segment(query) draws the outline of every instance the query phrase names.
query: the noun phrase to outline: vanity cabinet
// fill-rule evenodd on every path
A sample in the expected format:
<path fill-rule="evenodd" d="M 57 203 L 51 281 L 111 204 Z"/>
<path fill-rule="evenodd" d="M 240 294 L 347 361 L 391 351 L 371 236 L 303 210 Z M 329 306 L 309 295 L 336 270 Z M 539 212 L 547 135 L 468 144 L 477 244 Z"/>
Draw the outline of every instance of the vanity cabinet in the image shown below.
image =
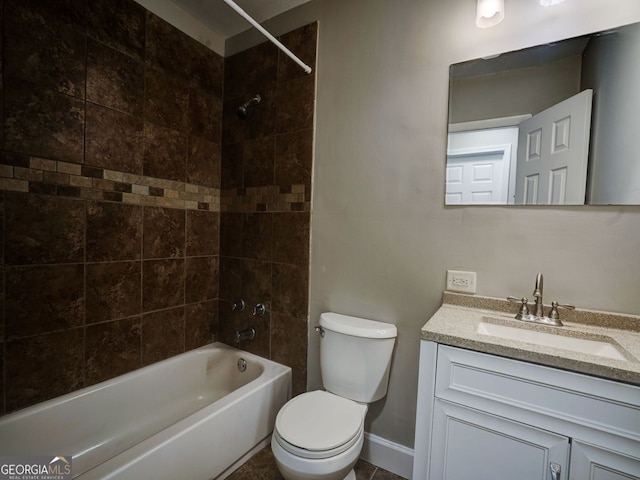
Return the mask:
<path fill-rule="evenodd" d="M 572 451 L 570 467 L 570 479 L 575 480 L 581 479 L 604 480 L 627 480 L 640 478 L 640 466 L 638 458 L 629 457 L 601 446 L 590 445 L 577 440 L 572 441 Z M 636 455 L 640 455 L 640 451 L 636 450 Z"/>
<path fill-rule="evenodd" d="M 413 480 L 516 479 L 557 480 L 640 480 L 640 387 L 520 361 L 443 345 L 423 340 L 421 344 L 420 371 Z"/>
<path fill-rule="evenodd" d="M 450 480 L 457 479 L 539 480 L 546 478 L 547 468 L 561 469 L 567 462 L 569 455 L 569 438 L 472 409 L 436 399 L 434 408 L 432 458 L 430 468 L 430 477 Z"/>

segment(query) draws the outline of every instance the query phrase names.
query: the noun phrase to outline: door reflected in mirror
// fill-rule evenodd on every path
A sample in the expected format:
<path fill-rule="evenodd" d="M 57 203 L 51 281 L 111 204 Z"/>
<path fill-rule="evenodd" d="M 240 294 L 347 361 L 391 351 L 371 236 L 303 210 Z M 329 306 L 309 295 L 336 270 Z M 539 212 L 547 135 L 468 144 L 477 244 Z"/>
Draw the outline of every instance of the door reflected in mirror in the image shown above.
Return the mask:
<path fill-rule="evenodd" d="M 640 138 L 640 23 L 488 58 L 452 65 L 450 70 L 449 124 L 447 156 L 445 205 L 574 205 L 591 204 L 640 205 L 640 150 L 637 145 Z"/>

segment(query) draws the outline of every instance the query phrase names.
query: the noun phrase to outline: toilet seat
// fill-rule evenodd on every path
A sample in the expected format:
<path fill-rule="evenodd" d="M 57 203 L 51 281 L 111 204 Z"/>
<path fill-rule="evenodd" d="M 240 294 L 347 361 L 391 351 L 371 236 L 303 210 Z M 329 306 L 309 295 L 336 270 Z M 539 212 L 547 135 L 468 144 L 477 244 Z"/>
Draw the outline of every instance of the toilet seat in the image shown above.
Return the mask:
<path fill-rule="evenodd" d="M 366 408 L 351 400 L 323 391 L 315 391 L 302 394 L 289 401 L 278 413 L 274 430 L 274 437 L 283 448 L 290 453 L 299 457 L 311 459 L 317 459 L 333 457 L 347 450 L 357 443 L 364 430 L 364 415 Z"/>

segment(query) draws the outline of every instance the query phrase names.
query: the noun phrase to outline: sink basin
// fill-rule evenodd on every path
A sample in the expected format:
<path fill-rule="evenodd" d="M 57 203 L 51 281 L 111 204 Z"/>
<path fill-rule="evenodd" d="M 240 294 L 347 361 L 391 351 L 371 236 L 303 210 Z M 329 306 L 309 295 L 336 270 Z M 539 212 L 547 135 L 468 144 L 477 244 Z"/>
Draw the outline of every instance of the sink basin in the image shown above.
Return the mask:
<path fill-rule="evenodd" d="M 613 359 L 627 361 L 627 359 L 613 344 L 600 340 L 573 337 L 559 334 L 548 333 L 481 321 L 478 325 L 476 332 L 479 334 L 499 338 L 507 339 L 571 351 L 579 353 L 583 353 Z M 595 336 L 601 338 L 601 336 Z"/>

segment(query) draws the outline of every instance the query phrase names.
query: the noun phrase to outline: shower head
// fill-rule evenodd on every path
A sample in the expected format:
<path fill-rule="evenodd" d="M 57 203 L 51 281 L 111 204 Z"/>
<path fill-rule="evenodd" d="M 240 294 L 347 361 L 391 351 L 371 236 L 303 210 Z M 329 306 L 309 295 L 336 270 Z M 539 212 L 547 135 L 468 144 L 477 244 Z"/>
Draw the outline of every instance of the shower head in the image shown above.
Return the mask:
<path fill-rule="evenodd" d="M 258 104 L 261 100 L 261 95 L 257 94 L 248 101 L 239 107 L 236 112 L 238 116 L 240 119 L 244 119 L 247 117 L 248 111 L 249 108 L 252 103 Z"/>

